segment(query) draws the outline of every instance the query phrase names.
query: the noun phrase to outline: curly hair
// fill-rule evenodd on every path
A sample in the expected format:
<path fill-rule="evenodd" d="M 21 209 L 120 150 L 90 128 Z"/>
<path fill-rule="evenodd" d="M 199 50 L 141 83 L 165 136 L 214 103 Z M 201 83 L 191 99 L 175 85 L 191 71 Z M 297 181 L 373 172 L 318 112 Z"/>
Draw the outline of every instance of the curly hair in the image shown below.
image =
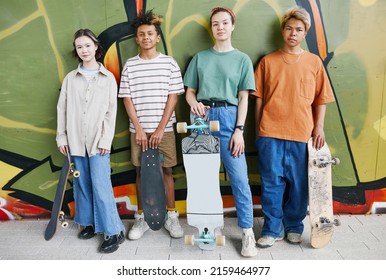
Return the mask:
<path fill-rule="evenodd" d="M 163 21 L 163 19 L 161 16 L 154 13 L 153 14 L 153 10 L 150 10 L 145 13 L 142 13 L 132 21 L 132 24 L 135 30 L 135 36 L 137 36 L 137 32 L 138 28 L 142 25 L 154 25 L 158 35 L 161 31 L 160 26 Z"/>

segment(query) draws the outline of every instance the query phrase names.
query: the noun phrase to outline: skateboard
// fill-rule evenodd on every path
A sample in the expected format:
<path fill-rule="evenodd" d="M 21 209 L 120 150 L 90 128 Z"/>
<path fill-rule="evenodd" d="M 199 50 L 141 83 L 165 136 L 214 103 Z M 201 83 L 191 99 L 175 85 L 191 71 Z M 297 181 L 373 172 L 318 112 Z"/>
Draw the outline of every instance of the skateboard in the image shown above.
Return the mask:
<path fill-rule="evenodd" d="M 146 152 L 142 152 L 141 159 L 141 177 L 140 181 L 141 193 L 141 199 L 143 208 L 144 218 L 148 225 L 152 230 L 156 231 L 162 228 L 165 220 L 166 212 L 166 201 L 164 181 L 161 163 L 161 158 L 158 149 L 153 149 L 149 148 Z"/>
<path fill-rule="evenodd" d="M 51 217 L 46 229 L 44 237 L 47 241 L 51 239 L 54 235 L 57 229 L 58 220 L 60 223 L 61 221 L 61 225 L 64 229 L 68 227 L 68 223 L 65 219 L 65 213 L 61 210 L 65 192 L 66 188 L 67 182 L 69 175 L 73 175 L 76 178 L 80 176 L 80 173 L 77 169 L 76 171 L 74 165 L 71 161 L 70 155 L 68 153 L 64 161 L 60 174 L 59 181 L 56 192 L 53 204 L 51 213 Z"/>
<path fill-rule="evenodd" d="M 308 147 L 308 179 L 309 201 L 309 213 L 311 228 L 311 246 L 315 248 L 321 248 L 327 245 L 330 241 L 333 234 L 334 226 L 340 226 L 340 221 L 334 218 L 333 212 L 332 185 L 332 180 L 331 165 L 338 165 L 340 162 L 338 158 L 332 158 L 327 142 L 319 151 L 312 147 L 312 138 L 310 138 L 307 145 Z"/>
<path fill-rule="evenodd" d="M 182 122 L 177 124 L 177 133 L 186 133 L 189 129 L 193 132 L 187 137 L 183 138 L 182 143 L 182 152 L 187 181 L 187 223 L 191 226 L 198 228 L 198 236 L 192 235 L 185 235 L 185 245 L 194 245 L 196 241 L 200 249 L 207 250 L 214 250 L 216 246 L 225 246 L 225 237 L 214 232 L 218 229 L 222 229 L 224 225 L 222 197 L 220 191 L 219 175 L 220 165 L 220 155 L 219 138 L 208 134 L 208 129 L 211 131 L 219 131 L 219 121 L 206 122 L 203 118 L 196 117 L 190 126 Z"/>

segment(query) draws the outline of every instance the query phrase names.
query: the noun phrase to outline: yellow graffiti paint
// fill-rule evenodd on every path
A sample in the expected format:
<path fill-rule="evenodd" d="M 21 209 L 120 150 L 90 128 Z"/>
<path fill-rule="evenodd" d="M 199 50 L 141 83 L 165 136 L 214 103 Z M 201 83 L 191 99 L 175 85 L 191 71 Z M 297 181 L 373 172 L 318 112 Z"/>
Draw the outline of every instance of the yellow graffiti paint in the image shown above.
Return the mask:
<path fill-rule="evenodd" d="M 0 178 L 0 196 L 2 196 L 2 192 L 1 190 L 4 185 L 5 185 L 13 178 L 22 171 L 22 170 L 18 168 L 1 161 L 0 162 L 0 171 L 1 169 Z"/>
<path fill-rule="evenodd" d="M 384 116 L 384 117 L 380 119 L 375 122 L 374 123 L 373 127 L 382 139 L 386 141 L 386 116 Z"/>
<path fill-rule="evenodd" d="M 6 118 L 2 116 L 0 116 L 0 127 L 3 127 L 17 129 L 17 128 L 21 129 L 25 129 L 30 130 L 36 132 L 47 134 L 51 134 L 56 135 L 56 130 L 47 128 L 40 128 L 27 123 L 14 121 Z"/>
<path fill-rule="evenodd" d="M 359 0 L 359 4 L 361 4 L 361 5 L 366 7 L 374 5 L 377 1 L 378 0 Z"/>

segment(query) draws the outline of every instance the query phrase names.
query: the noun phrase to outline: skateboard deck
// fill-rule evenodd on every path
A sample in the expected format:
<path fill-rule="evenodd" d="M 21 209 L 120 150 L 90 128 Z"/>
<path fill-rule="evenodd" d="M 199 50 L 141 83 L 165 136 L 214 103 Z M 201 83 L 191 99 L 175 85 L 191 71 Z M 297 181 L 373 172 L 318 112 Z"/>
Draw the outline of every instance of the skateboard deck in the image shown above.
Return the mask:
<path fill-rule="evenodd" d="M 310 138 L 307 145 L 308 147 L 308 168 L 309 202 L 309 213 L 311 228 L 311 246 L 315 248 L 321 248 L 327 245 L 330 241 L 333 235 L 334 225 L 340 225 L 340 221 L 334 218 L 333 210 L 332 185 L 332 181 L 331 164 L 339 164 L 339 159 L 331 157 L 331 153 L 326 142 L 320 150 L 313 149 L 312 144 L 312 138 Z"/>
<path fill-rule="evenodd" d="M 69 153 L 65 158 L 63 164 L 60 174 L 59 180 L 53 204 L 51 213 L 51 217 L 48 224 L 46 228 L 44 237 L 47 241 L 51 239 L 54 235 L 56 233 L 57 227 L 58 222 L 60 221 L 63 228 L 67 228 L 68 224 L 65 220 L 65 213 L 61 210 L 65 192 L 68 178 L 71 173 L 75 178 L 80 176 L 80 172 L 74 169 L 74 165 L 71 161 Z"/>
<path fill-rule="evenodd" d="M 141 154 L 141 198 L 145 220 L 151 229 L 156 231 L 162 228 L 164 224 L 166 213 L 166 201 L 164 181 L 159 150 L 151 148 Z"/>
<path fill-rule="evenodd" d="M 209 125 L 205 124 L 204 120 L 200 118 L 189 127 L 184 123 L 177 124 L 177 130 L 180 134 L 190 129 L 194 131 L 187 137 L 183 138 L 182 143 L 182 147 L 183 161 L 185 169 L 187 182 L 187 223 L 191 226 L 198 228 L 198 236 L 190 235 L 185 235 L 185 244 L 193 245 L 197 242 L 200 249 L 207 250 L 214 250 L 216 246 L 225 246 L 225 237 L 221 235 L 216 235 L 214 230 L 223 228 L 224 224 L 222 199 L 220 191 L 219 175 L 220 165 L 220 151 L 218 138 L 208 134 L 200 134 L 203 130 L 214 129 Z M 218 126 L 218 122 L 214 126 Z"/>

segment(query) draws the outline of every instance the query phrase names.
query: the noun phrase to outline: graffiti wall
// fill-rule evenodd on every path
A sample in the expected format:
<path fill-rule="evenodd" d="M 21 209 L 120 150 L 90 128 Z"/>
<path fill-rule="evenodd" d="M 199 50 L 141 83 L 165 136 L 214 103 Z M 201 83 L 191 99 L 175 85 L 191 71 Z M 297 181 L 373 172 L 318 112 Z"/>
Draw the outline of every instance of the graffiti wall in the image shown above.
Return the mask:
<path fill-rule="evenodd" d="M 121 69 L 126 59 L 136 54 L 137 50 L 130 21 L 143 9 L 151 9 L 164 16 L 162 39 L 158 50 L 174 57 L 184 72 L 189 61 L 196 52 L 211 47 L 213 43 L 208 22 L 211 8 L 218 6 L 232 7 L 236 15 L 236 27 L 233 37 L 233 45 L 249 55 L 255 66 L 263 55 L 281 47 L 280 19 L 283 12 L 297 3 L 307 9 L 312 17 L 312 27 L 302 47 L 320 56 L 328 72 L 337 102 L 328 106 L 325 127 L 326 137 L 333 154 L 340 158 L 341 164 L 333 168 L 333 192 L 335 213 L 379 213 L 386 209 L 386 75 L 386 2 L 379 0 L 220 0 L 110 0 L 5 0 L 0 3 L 0 189 L 0 220 L 43 217 L 49 217 L 64 157 L 57 150 L 55 139 L 56 129 L 56 106 L 62 81 L 66 73 L 77 67 L 77 60 L 72 57 L 72 35 L 78 28 L 90 28 L 98 35 L 106 52 L 103 62 L 119 82 Z M 122 217 L 131 216 L 136 209 L 135 182 L 135 171 L 130 161 L 128 121 L 123 105 L 119 102 L 116 132 L 111 154 L 112 180 L 119 212 Z M 254 100 L 251 99 L 245 135 L 249 173 L 255 208 L 259 208 L 260 184 L 254 140 Z M 181 214 L 185 213 L 186 182 L 181 153 L 178 149 L 178 164 L 174 169 L 177 206 Z M 220 179 L 225 212 L 234 212 L 234 204 L 225 170 L 221 170 Z M 67 185 L 63 208 L 68 215 L 74 215 L 71 177 Z M 189 111 L 184 98 L 180 96 L 176 110 L 178 121 L 188 121 Z M 177 135 L 177 143 L 181 143 L 182 135 Z"/>

